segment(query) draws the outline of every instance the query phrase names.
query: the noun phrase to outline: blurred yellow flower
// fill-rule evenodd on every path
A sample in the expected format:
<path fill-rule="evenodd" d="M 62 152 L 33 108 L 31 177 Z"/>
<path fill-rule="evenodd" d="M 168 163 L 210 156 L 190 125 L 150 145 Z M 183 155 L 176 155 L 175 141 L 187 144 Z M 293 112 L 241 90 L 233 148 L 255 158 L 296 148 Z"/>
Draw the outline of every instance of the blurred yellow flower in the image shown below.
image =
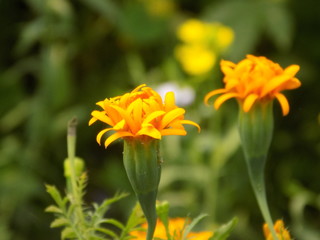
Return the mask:
<path fill-rule="evenodd" d="M 195 126 L 200 130 L 200 126 L 193 121 L 185 120 L 184 117 L 185 110 L 176 106 L 175 101 L 174 92 L 167 92 L 163 103 L 161 96 L 151 88 L 146 86 L 145 84 L 142 84 L 129 93 L 123 95 L 97 102 L 97 104 L 104 110 L 100 111 L 95 110 L 91 112 L 92 117 L 89 122 L 89 126 L 98 120 L 103 122 L 111 126 L 99 132 L 96 138 L 97 142 L 101 145 L 101 139 L 104 134 L 112 130 L 116 132 L 107 138 L 104 144 L 106 147 L 116 139 L 125 137 L 132 138 L 138 138 L 147 137 L 155 139 L 161 139 L 161 136 L 168 135 L 187 135 L 183 125 L 184 124 L 189 124 Z"/>
<path fill-rule="evenodd" d="M 218 27 L 217 34 L 217 44 L 223 49 L 227 48 L 233 41 L 234 37 L 234 33 L 232 29 L 228 27 L 221 25 Z"/>
<path fill-rule="evenodd" d="M 237 98 L 244 112 L 248 112 L 257 101 L 263 102 L 267 102 L 276 98 L 279 102 L 281 106 L 283 115 L 287 115 L 289 112 L 289 104 L 287 98 L 280 92 L 289 89 L 294 89 L 300 87 L 301 83 L 295 76 L 300 69 L 298 65 L 291 65 L 284 69 L 278 64 L 273 62 L 265 57 L 258 57 L 251 55 L 247 55 L 246 59 L 242 60 L 238 64 L 228 61 L 221 60 L 221 69 L 225 76 L 223 80 L 225 84 L 225 88 L 218 89 L 210 92 L 205 96 L 205 104 L 213 95 L 222 94 L 214 101 L 214 107 L 217 109 L 227 100 L 231 98 Z"/>
<path fill-rule="evenodd" d="M 282 220 L 277 220 L 274 225 L 274 228 L 276 232 L 277 236 L 279 240 L 291 240 L 290 234 L 289 233 L 287 229 L 285 228 L 284 223 Z M 267 225 L 266 222 L 263 226 L 263 230 L 264 234 L 266 240 L 274 240 L 271 234 L 270 230 Z"/>
<path fill-rule="evenodd" d="M 182 239 L 185 228 L 188 223 L 188 219 L 182 218 L 171 218 L 173 219 L 169 219 L 169 230 L 171 237 L 172 235 L 172 240 L 180 240 Z M 207 231 L 203 231 L 205 232 L 191 232 L 187 235 L 187 239 L 203 240 L 207 240 L 211 237 L 213 236 L 213 232 Z M 161 239 L 167 239 L 166 231 L 165 227 L 162 222 L 159 220 L 157 222 L 156 229 L 154 234 L 154 238 Z M 144 231 L 134 231 L 129 234 L 134 237 L 136 237 L 133 239 L 140 240 L 145 240 L 146 236 L 146 232 Z M 148 224 L 144 223 L 141 228 L 146 228 Z"/>
<path fill-rule="evenodd" d="M 210 71 L 216 62 L 216 57 L 215 53 L 209 50 L 201 45 L 180 45 L 182 46 L 177 46 L 175 50 L 175 54 L 177 58 L 181 63 L 186 72 L 187 72 L 193 75 L 199 75 L 207 72 Z"/>
<path fill-rule="evenodd" d="M 177 31 L 177 35 L 179 39 L 186 43 L 199 43 L 204 41 L 207 37 L 210 32 L 209 29 L 205 23 L 199 20 L 195 19 L 189 19 L 182 24 Z"/>
<path fill-rule="evenodd" d="M 204 74 L 208 72 L 212 69 L 216 62 L 217 56 L 231 44 L 233 40 L 233 30 L 219 23 L 208 23 L 201 21 L 197 19 L 189 19 L 179 26 L 177 33 L 177 37 L 183 42 L 175 48 L 175 55 L 178 60 L 181 64 L 184 70 L 188 73 L 192 75 L 199 75 Z"/>

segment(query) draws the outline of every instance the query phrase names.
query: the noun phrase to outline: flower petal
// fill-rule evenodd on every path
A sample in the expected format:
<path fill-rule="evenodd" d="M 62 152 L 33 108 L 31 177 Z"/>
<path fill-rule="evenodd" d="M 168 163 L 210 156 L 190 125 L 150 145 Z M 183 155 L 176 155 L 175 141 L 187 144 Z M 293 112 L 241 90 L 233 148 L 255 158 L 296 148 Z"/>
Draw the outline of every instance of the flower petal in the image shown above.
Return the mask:
<path fill-rule="evenodd" d="M 111 130 L 113 130 L 113 128 L 107 128 L 101 131 L 97 134 L 96 141 L 97 141 L 100 146 L 101 144 L 101 139 L 103 135 L 107 132 Z"/>
<path fill-rule="evenodd" d="M 90 126 L 95 122 L 99 119 L 96 119 L 98 118 L 92 117 L 89 121 L 88 125 Z"/>
<path fill-rule="evenodd" d="M 124 119 L 123 119 L 117 123 L 113 128 L 113 129 L 119 131 L 117 130 L 122 130 L 124 128 L 125 124 L 126 123 Z"/>
<path fill-rule="evenodd" d="M 204 99 L 205 104 L 209 105 L 208 104 L 208 100 L 213 96 L 218 94 L 227 92 L 227 90 L 223 88 L 221 89 L 217 89 L 212 91 L 207 94 L 206 95 Z"/>
<path fill-rule="evenodd" d="M 290 109 L 288 101 L 286 97 L 281 93 L 277 93 L 276 95 L 275 93 L 275 96 L 279 102 L 281 106 L 282 110 L 283 117 L 284 116 L 286 116 L 289 112 Z"/>
<path fill-rule="evenodd" d="M 256 100 L 258 99 L 258 95 L 256 94 L 250 94 L 250 95 L 246 97 L 243 104 L 243 108 L 244 112 L 246 112 L 250 111 L 251 108 Z"/>
<path fill-rule="evenodd" d="M 287 82 L 291 82 L 290 81 L 292 77 L 293 76 L 287 75 L 281 75 L 273 78 L 265 84 L 265 85 L 262 90 L 260 97 L 263 97 L 269 93 Z M 282 90 L 281 88 L 280 90 Z"/>
<path fill-rule="evenodd" d="M 150 138 L 161 139 L 161 133 L 151 124 L 148 124 L 144 125 L 142 129 L 141 128 L 137 134 L 138 135 L 146 135 L 152 137 Z"/>
<path fill-rule="evenodd" d="M 171 135 L 181 135 L 183 136 L 187 134 L 187 133 L 184 129 L 180 129 L 170 128 L 168 129 L 162 129 L 160 132 L 162 136 Z"/>
<path fill-rule="evenodd" d="M 146 87 L 146 84 L 142 84 L 140 85 L 130 92 L 133 93 L 140 91 L 141 88 Z"/>
<path fill-rule="evenodd" d="M 142 123 L 142 100 L 139 98 L 137 99 L 129 105 L 128 110 L 129 113 L 132 113 L 133 121 L 139 125 Z"/>
<path fill-rule="evenodd" d="M 291 80 L 286 83 L 285 84 L 283 87 L 283 89 L 288 89 L 286 90 L 295 89 L 301 86 L 301 82 L 296 78 L 292 78 Z"/>
<path fill-rule="evenodd" d="M 107 138 L 104 144 L 105 148 L 106 148 L 113 142 L 119 138 L 129 136 L 133 136 L 133 134 L 129 132 L 117 132 L 113 134 Z"/>
<path fill-rule="evenodd" d="M 157 111 L 153 112 L 147 116 L 144 120 L 142 124 L 145 124 L 149 123 L 156 118 L 161 116 L 165 114 L 167 112 L 163 111 Z"/>
<path fill-rule="evenodd" d="M 198 132 L 200 132 L 201 129 L 199 125 L 196 123 L 192 121 L 188 120 L 181 120 L 180 122 L 181 124 L 185 124 L 192 125 L 198 128 Z"/>
<path fill-rule="evenodd" d="M 112 105 L 109 107 L 111 107 L 117 111 L 125 121 L 128 125 L 132 133 L 136 133 L 138 131 L 139 127 L 133 120 L 131 116 L 130 116 L 126 110 L 116 105 Z"/>
<path fill-rule="evenodd" d="M 292 65 L 288 66 L 288 67 L 284 69 L 284 73 L 289 75 L 293 77 L 293 75 L 294 77 L 299 70 L 300 70 L 300 66 L 298 65 Z"/>
<path fill-rule="evenodd" d="M 104 101 L 100 101 L 95 104 L 97 105 L 104 109 Z"/>
<path fill-rule="evenodd" d="M 232 93 L 226 93 L 222 95 L 215 100 L 214 105 L 215 109 L 218 110 L 222 103 L 223 103 L 227 100 L 231 98 L 237 97 L 240 95 L 237 93 L 230 92 Z"/>
<path fill-rule="evenodd" d="M 185 113 L 185 110 L 182 108 L 177 108 L 173 110 L 164 115 L 163 120 L 162 118 L 160 129 L 163 129 L 167 127 L 172 121 L 181 116 Z"/>
<path fill-rule="evenodd" d="M 170 111 L 174 109 L 175 107 L 176 109 L 175 101 L 175 97 L 173 92 L 167 92 L 165 96 L 164 105 L 165 103 L 165 111 Z"/>
<path fill-rule="evenodd" d="M 92 116 L 101 121 L 106 123 L 111 126 L 113 126 L 114 125 L 112 121 L 105 113 L 106 112 L 102 112 L 95 110 L 91 113 Z"/>

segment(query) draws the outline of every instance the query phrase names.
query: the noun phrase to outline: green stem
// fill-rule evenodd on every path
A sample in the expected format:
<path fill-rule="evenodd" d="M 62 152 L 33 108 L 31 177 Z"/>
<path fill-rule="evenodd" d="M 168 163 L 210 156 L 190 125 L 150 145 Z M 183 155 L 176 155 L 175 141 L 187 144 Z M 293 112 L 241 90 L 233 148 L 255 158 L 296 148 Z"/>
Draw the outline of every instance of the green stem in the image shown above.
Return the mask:
<path fill-rule="evenodd" d="M 264 176 L 264 172 L 263 170 L 266 157 L 262 157 L 258 158 L 251 158 L 253 159 L 245 158 L 247 159 L 247 163 L 249 174 L 251 184 L 259 206 L 261 212 L 263 216 L 265 222 L 266 222 L 274 240 L 278 240 L 278 238 L 274 229 L 272 220 L 267 201 L 265 186 Z"/>
<path fill-rule="evenodd" d="M 244 152 L 251 183 L 263 217 L 269 228 L 274 240 L 278 240 L 274 229 L 273 224 L 267 202 L 266 195 L 264 177 L 264 172 L 267 155 L 271 143 L 273 131 L 273 112 L 272 101 L 267 101 L 265 102 L 257 102 L 252 109 L 248 112 L 239 111 L 239 132 Z M 241 102 L 239 107 L 242 107 Z"/>
<path fill-rule="evenodd" d="M 75 159 L 76 139 L 76 128 L 77 122 L 76 118 L 74 118 L 69 121 L 68 126 L 67 143 L 68 159 L 70 162 L 70 170 L 71 176 L 70 181 L 71 185 L 71 189 L 73 197 L 74 205 L 75 203 L 76 209 L 77 218 L 81 224 L 84 222 L 84 218 L 81 203 L 81 197 L 79 194 L 77 185 L 77 181 L 75 165 Z M 83 238 L 80 235 L 81 239 Z"/>

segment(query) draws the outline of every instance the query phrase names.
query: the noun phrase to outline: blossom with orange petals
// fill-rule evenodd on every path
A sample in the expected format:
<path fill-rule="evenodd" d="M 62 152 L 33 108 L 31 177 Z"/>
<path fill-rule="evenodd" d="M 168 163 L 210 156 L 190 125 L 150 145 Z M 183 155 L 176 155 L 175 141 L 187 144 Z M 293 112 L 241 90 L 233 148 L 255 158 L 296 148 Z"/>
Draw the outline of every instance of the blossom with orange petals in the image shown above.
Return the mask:
<path fill-rule="evenodd" d="M 198 124 L 192 121 L 184 119 L 185 110 L 176 106 L 174 94 L 173 92 L 168 92 L 163 101 L 160 95 L 151 88 L 146 86 L 145 84 L 142 84 L 129 93 L 123 95 L 97 102 L 97 103 L 103 110 L 99 111 L 95 110 L 91 112 L 92 117 L 89 122 L 89 126 L 98 120 L 111 126 L 100 131 L 97 135 L 96 139 L 99 144 L 101 144 L 101 139 L 104 134 L 110 131 L 116 131 L 106 139 L 104 144 L 106 148 L 111 143 L 119 138 L 139 138 L 148 137 L 154 139 L 161 139 L 162 136 L 167 135 L 187 135 L 183 125 L 188 124 L 195 126 L 200 130 L 200 128 Z"/>
<path fill-rule="evenodd" d="M 171 218 L 173 219 L 169 219 L 169 232 L 171 237 L 172 235 L 172 240 L 180 240 L 182 239 L 185 228 L 188 223 L 188 219 L 182 218 Z M 191 232 L 187 235 L 187 239 L 206 240 L 207 240 L 213 236 L 213 232 L 208 231 L 204 231 L 202 232 Z M 157 222 L 156 229 L 154 234 L 154 238 L 159 239 L 167 239 L 166 230 L 164 225 L 159 219 Z M 135 240 L 145 240 L 146 236 L 146 232 L 144 231 L 134 231 L 129 234 L 133 236 Z M 141 228 L 146 228 L 148 224 L 144 223 Z"/>
<path fill-rule="evenodd" d="M 277 220 L 274 225 L 274 228 L 276 232 L 277 236 L 279 240 L 291 240 L 290 234 L 289 233 L 287 229 L 285 228 L 284 223 L 282 220 Z M 267 224 L 265 224 L 263 225 L 263 229 L 264 235 L 266 240 L 274 240 L 268 227 Z"/>
<path fill-rule="evenodd" d="M 248 112 L 256 102 L 265 102 L 270 101 L 276 98 L 279 102 L 281 106 L 283 115 L 287 115 L 289 112 L 289 104 L 287 98 L 280 92 L 284 90 L 294 89 L 300 87 L 301 83 L 295 76 L 300 68 L 298 65 L 291 65 L 284 69 L 278 64 L 273 62 L 265 57 L 258 57 L 251 55 L 247 55 L 246 59 L 243 60 L 236 64 L 230 61 L 221 60 L 221 69 L 225 76 L 223 80 L 225 84 L 224 88 L 219 89 L 209 92 L 205 97 L 205 102 L 208 103 L 208 101 L 213 95 L 222 94 L 214 101 L 214 106 L 217 110 L 226 100 L 233 98 L 237 98 L 244 112 Z"/>

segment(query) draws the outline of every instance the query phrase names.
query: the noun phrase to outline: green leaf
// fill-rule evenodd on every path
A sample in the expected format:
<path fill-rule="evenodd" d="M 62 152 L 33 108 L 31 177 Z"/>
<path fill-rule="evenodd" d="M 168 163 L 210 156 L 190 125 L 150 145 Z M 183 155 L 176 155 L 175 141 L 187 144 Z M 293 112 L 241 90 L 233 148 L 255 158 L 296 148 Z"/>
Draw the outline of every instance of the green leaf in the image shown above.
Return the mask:
<path fill-rule="evenodd" d="M 60 193 L 56 188 L 55 186 L 51 185 L 45 185 L 47 191 L 58 205 L 60 208 L 65 206 L 65 202 L 62 198 Z"/>
<path fill-rule="evenodd" d="M 168 218 L 169 212 L 169 207 L 170 207 L 168 202 L 166 201 L 164 201 L 157 205 L 157 214 L 159 219 L 160 219 L 164 226 L 166 231 L 166 235 L 169 240 L 170 238 L 169 221 L 169 216 Z"/>
<path fill-rule="evenodd" d="M 77 237 L 75 233 L 72 228 L 65 228 L 61 233 L 61 238 L 62 240 L 70 238 L 75 238 Z"/>
<path fill-rule="evenodd" d="M 95 228 L 95 230 L 103 233 L 112 237 L 117 238 L 117 234 L 111 230 L 104 228 Z"/>
<path fill-rule="evenodd" d="M 121 229 L 124 229 L 125 227 L 122 223 L 114 219 L 103 219 L 98 223 L 102 223 L 111 224 Z"/>
<path fill-rule="evenodd" d="M 137 203 L 131 212 L 131 213 L 125 227 L 122 232 L 120 238 L 120 240 L 125 240 L 129 238 L 127 236 L 129 232 L 130 232 L 137 226 L 142 223 L 145 222 L 145 217 L 144 219 L 143 214 L 139 204 Z"/>
<path fill-rule="evenodd" d="M 207 214 L 202 214 L 200 215 L 194 219 L 193 219 L 191 223 L 187 225 L 183 234 L 183 235 L 182 239 L 187 239 L 187 236 L 195 225 L 199 223 L 199 221 L 200 221 L 204 218 L 208 216 Z"/>
<path fill-rule="evenodd" d="M 98 220 L 96 219 L 102 218 L 105 213 L 109 208 L 110 205 L 115 202 L 118 201 L 123 198 L 129 195 L 126 193 L 116 193 L 115 196 L 109 199 L 105 199 L 100 205 L 94 204 L 93 205 L 95 209 L 95 212 L 93 216 L 93 221 Z"/>
<path fill-rule="evenodd" d="M 225 240 L 229 236 L 231 232 L 234 228 L 238 221 L 238 219 L 236 217 L 232 219 L 232 220 L 218 228 L 218 229 L 214 231 L 214 233 L 213 237 L 210 238 L 210 240 Z"/>
<path fill-rule="evenodd" d="M 65 226 L 69 225 L 69 220 L 65 218 L 58 218 L 54 220 L 50 225 L 51 228 L 53 228 Z"/>
<path fill-rule="evenodd" d="M 45 210 L 45 212 L 49 212 L 54 213 L 62 214 L 63 212 L 60 208 L 54 205 L 52 205 L 48 206 Z"/>

